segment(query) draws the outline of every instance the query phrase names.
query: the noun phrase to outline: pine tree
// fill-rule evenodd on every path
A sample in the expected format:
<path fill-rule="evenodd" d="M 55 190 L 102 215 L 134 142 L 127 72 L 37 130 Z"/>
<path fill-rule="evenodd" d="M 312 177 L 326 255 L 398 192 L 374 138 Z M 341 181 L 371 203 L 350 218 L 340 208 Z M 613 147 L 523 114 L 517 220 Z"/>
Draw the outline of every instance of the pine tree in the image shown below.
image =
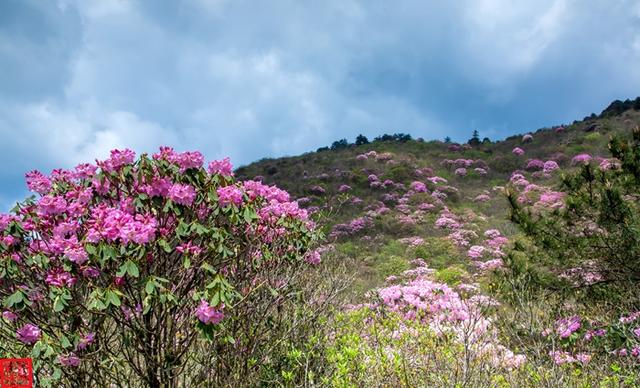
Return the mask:
<path fill-rule="evenodd" d="M 468 140 L 468 144 L 475 146 L 479 145 L 481 142 L 479 136 L 479 134 L 477 130 L 474 130 L 472 134 L 472 138 Z"/>

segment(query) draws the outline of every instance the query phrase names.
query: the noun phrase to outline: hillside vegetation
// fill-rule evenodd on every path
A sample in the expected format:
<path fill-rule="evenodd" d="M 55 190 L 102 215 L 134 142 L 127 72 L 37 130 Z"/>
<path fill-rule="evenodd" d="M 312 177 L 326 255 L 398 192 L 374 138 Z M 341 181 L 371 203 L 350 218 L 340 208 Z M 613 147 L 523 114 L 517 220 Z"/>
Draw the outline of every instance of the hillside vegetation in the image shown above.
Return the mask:
<path fill-rule="evenodd" d="M 240 179 L 255 179 L 284 188 L 294 196 L 300 205 L 314 213 L 327 238 L 321 247 L 323 268 L 342 268 L 350 283 L 326 324 L 324 350 L 311 358 L 323 365 L 320 375 L 301 377 L 294 367 L 289 375 L 291 384 L 313 383 L 366 386 L 614 386 L 639 384 L 640 330 L 637 271 L 621 282 L 614 278 L 613 265 L 637 266 L 638 231 L 629 219 L 616 221 L 630 226 L 617 237 L 597 225 L 603 214 L 590 214 L 605 202 L 593 197 L 585 203 L 580 187 L 613 186 L 622 184 L 603 176 L 611 171 L 622 176 L 629 171 L 610 152 L 610 139 L 620 139 L 637 151 L 631 132 L 640 124 L 639 100 L 613 103 L 601 113 L 567 125 L 560 125 L 506 138 L 500 141 L 480 140 L 476 132 L 466 145 L 416 139 L 404 134 L 380 136 L 372 142 L 360 135 L 354 145 L 345 140 L 300 156 L 261 160 L 236 170 Z M 589 224 L 593 232 L 608 236 L 597 244 L 614 244 L 626 237 L 626 250 L 596 250 L 584 229 L 570 230 L 581 223 Z M 637 185 L 623 193 L 629 216 L 636 213 Z M 587 255 L 622 255 L 617 262 Z M 570 239 L 560 235 L 571 231 L 578 237 Z M 589 170 L 594 176 L 576 183 Z M 579 206 L 585 217 L 574 213 Z"/>

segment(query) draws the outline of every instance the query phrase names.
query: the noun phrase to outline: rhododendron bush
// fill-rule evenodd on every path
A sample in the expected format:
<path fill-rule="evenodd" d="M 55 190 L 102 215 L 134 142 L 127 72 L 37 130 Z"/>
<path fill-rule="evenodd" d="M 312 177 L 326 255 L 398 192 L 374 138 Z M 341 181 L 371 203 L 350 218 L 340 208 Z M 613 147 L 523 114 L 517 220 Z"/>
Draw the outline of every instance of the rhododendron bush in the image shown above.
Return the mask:
<path fill-rule="evenodd" d="M 249 360 L 278 323 L 277 311 L 291 299 L 290 290 L 296 286 L 296 273 L 318 261 L 320 256 L 307 250 L 317 237 L 308 215 L 283 190 L 254 181 L 236 182 L 229 159 L 211 162 L 206 169 L 200 152 L 177 152 L 163 146 L 157 154 L 137 157 L 131 150 L 113 150 L 109 159 L 81 165 L 72 170 L 54 170 L 49 177 L 35 171 L 26 174 L 28 188 L 37 195 L 18 204 L 11 214 L 0 214 L 0 297 L 4 308 L 0 325 L 0 352 L 34 357 L 37 376 L 43 382 L 64 376 L 79 384 L 104 384 L 126 369 L 126 378 L 152 386 L 175 383 L 177 375 L 183 374 L 196 344 L 206 344 L 207 359 L 220 360 L 211 364 L 220 368 L 226 351 L 249 368 Z"/>

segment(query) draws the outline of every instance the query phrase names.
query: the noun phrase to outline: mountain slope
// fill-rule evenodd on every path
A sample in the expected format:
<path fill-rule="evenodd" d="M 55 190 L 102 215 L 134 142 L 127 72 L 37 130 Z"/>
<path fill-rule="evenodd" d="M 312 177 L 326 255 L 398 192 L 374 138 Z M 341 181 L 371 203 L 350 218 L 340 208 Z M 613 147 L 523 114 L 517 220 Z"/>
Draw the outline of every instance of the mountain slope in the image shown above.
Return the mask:
<path fill-rule="evenodd" d="M 236 173 L 242 179 L 257 178 L 284 188 L 297 198 L 300 204 L 317 213 L 332 246 L 339 254 L 352 258 L 358 269 L 356 295 L 361 295 L 363 291 L 381 285 L 386 277 L 408 269 L 413 258 L 424 257 L 442 279 L 472 276 L 476 272 L 477 264 L 469 261 L 469 247 L 479 242 L 477 236 L 489 229 L 497 229 L 508 238 L 516 231 L 507 218 L 507 202 L 503 190 L 514 172 L 521 172 L 532 184 L 553 187 L 562 173 L 575 167 L 574 157 L 581 154 L 606 157 L 609 137 L 615 134 L 627 134 L 640 123 L 640 113 L 633 105 L 621 103 L 624 109 L 614 102 L 597 117 L 592 116 L 565 126 L 540 129 L 530 134 L 512 136 L 498 142 L 482 142 L 474 146 L 450 144 L 439 141 L 378 141 L 358 146 L 352 145 L 342 149 L 307 153 L 300 156 L 262 160 L 238 169 Z M 473 221 L 471 229 L 476 237 L 458 242 L 435 224 L 444 209 Z M 545 161 L 555 161 L 559 168 L 547 174 L 541 171 Z M 428 190 L 416 193 L 418 184 L 423 183 Z M 525 153 L 518 156 L 516 148 Z"/>

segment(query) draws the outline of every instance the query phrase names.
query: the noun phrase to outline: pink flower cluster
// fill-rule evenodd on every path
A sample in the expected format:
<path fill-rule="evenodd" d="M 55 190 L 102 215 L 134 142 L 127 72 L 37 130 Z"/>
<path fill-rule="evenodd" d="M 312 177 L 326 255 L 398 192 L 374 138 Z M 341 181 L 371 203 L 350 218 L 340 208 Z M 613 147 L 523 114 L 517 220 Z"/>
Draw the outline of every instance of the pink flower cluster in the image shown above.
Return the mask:
<path fill-rule="evenodd" d="M 240 206 L 244 203 L 244 196 L 242 191 L 238 187 L 234 185 L 229 186 L 221 187 L 216 190 L 218 197 L 218 201 L 220 206 L 224 208 L 231 205 Z"/>
<path fill-rule="evenodd" d="M 418 193 L 424 193 L 428 191 L 426 186 L 423 182 L 417 181 L 415 181 L 410 184 L 411 190 L 412 190 Z"/>
<path fill-rule="evenodd" d="M 125 244 L 131 241 L 140 244 L 147 243 L 155 238 L 157 226 L 157 221 L 153 215 L 145 215 L 141 214 L 133 215 L 128 212 L 101 204 L 93 209 L 88 223 L 89 229 L 86 236 L 86 240 L 92 243 L 96 243 L 102 240 L 113 242 L 119 241 Z M 79 262 L 78 257 L 75 261 L 71 258 L 74 261 Z"/>
<path fill-rule="evenodd" d="M 559 169 L 559 167 L 558 163 L 552 160 L 548 160 L 550 161 L 546 161 L 543 166 L 543 171 L 548 174 L 558 169 Z"/>
<path fill-rule="evenodd" d="M 170 199 L 179 204 L 186 206 L 190 206 L 193 202 L 195 198 L 196 194 L 195 190 L 192 186 L 188 185 L 177 184 L 173 184 L 168 191 L 168 195 Z"/>
<path fill-rule="evenodd" d="M 574 156 L 571 161 L 572 164 L 583 164 L 591 162 L 592 156 L 588 154 L 580 154 L 575 156 Z"/>
<path fill-rule="evenodd" d="M 223 159 L 221 160 L 216 160 L 209 163 L 208 168 L 209 173 L 213 175 L 216 174 L 220 175 L 224 177 L 230 177 L 234 176 L 233 167 L 228 156 Z"/>
<path fill-rule="evenodd" d="M 544 168 L 544 162 L 540 160 L 536 159 L 531 159 L 527 161 L 526 170 L 530 171 L 534 171 L 543 170 Z"/>
<path fill-rule="evenodd" d="M 352 189 L 351 186 L 345 184 L 341 184 L 338 190 L 340 193 L 344 193 L 350 191 Z"/>
<path fill-rule="evenodd" d="M 31 345 L 38 341 L 41 337 L 41 331 L 39 327 L 30 323 L 28 323 L 23 326 L 17 330 L 16 334 L 19 341 L 27 344 Z"/>
<path fill-rule="evenodd" d="M 520 156 L 524 155 L 525 151 L 521 148 L 519 147 L 515 147 L 514 149 L 513 147 L 512 153 L 518 156 Z"/>
<path fill-rule="evenodd" d="M 157 160 L 165 160 L 180 167 L 180 172 L 184 172 L 189 169 L 197 169 L 201 168 L 204 162 L 204 158 L 200 152 L 196 151 L 188 151 L 180 153 L 176 153 L 171 147 L 160 147 L 160 151 L 152 156 Z"/>
<path fill-rule="evenodd" d="M 217 324 L 221 322 L 224 318 L 224 314 L 220 310 L 224 308 L 223 303 L 219 308 L 210 306 L 206 300 L 201 300 L 201 301 L 195 312 L 196 317 L 204 324 Z"/>

